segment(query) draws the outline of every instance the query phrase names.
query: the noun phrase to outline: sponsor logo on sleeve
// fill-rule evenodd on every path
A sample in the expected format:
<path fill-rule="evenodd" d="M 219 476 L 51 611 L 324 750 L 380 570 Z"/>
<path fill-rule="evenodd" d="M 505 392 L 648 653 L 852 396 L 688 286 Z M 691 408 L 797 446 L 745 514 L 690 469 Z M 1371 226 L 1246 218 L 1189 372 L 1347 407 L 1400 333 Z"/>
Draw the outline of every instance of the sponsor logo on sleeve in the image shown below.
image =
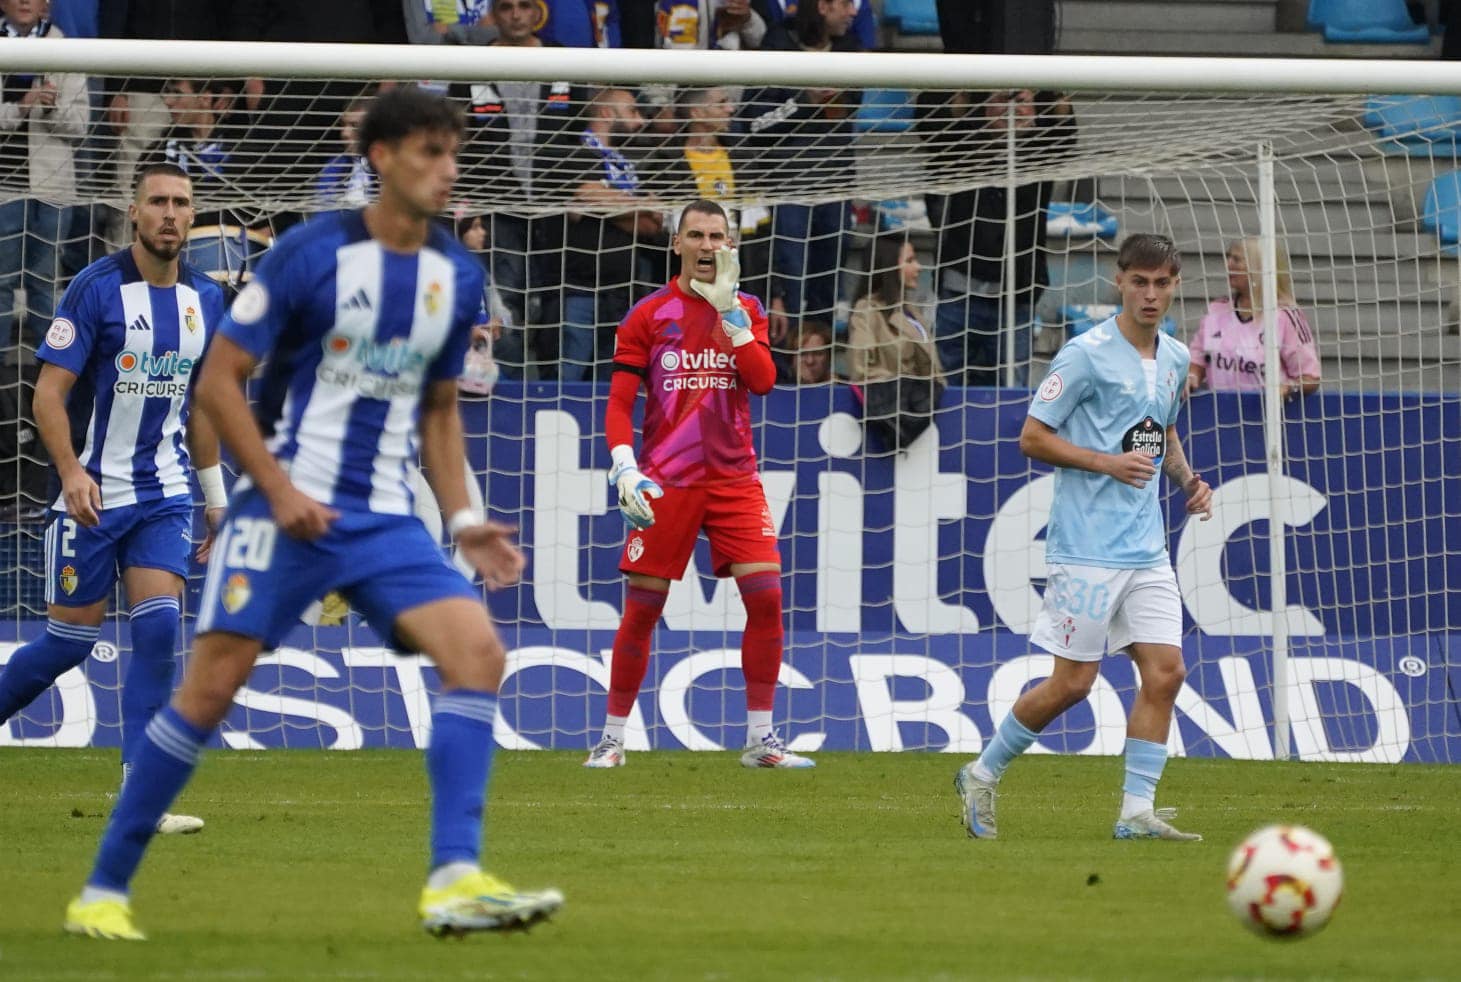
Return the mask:
<path fill-rule="evenodd" d="M 51 324 L 46 335 L 46 343 L 54 349 L 61 350 L 70 346 L 76 338 L 76 329 L 69 319 L 57 317 Z"/>

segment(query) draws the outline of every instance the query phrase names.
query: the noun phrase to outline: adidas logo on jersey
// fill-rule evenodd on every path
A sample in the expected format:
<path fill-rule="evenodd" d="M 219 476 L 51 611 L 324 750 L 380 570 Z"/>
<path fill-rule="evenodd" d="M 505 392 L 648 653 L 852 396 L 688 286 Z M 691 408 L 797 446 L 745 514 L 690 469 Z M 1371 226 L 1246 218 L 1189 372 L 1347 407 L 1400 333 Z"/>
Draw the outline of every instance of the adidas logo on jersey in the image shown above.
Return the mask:
<path fill-rule="evenodd" d="M 368 311 L 373 310 L 373 305 L 369 296 L 364 288 L 360 288 L 342 304 L 341 309 L 345 311 L 361 310 Z"/>
<path fill-rule="evenodd" d="M 139 314 L 139 316 L 128 325 L 128 331 L 146 331 L 151 330 L 151 325 L 145 314 Z"/>

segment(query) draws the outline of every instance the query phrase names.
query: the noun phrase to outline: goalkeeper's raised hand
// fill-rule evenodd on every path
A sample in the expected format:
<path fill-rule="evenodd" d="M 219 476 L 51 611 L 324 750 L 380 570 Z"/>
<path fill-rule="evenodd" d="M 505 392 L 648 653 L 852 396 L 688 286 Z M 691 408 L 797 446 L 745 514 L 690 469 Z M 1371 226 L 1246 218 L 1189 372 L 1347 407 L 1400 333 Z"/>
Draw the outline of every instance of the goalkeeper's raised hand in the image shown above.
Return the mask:
<path fill-rule="evenodd" d="M 715 253 L 716 275 L 713 282 L 707 283 L 692 279 L 691 288 L 720 312 L 722 326 L 734 347 L 740 347 L 754 340 L 750 316 L 741 306 L 737 297 L 740 271 L 738 253 L 733 247 L 724 246 Z"/>
<path fill-rule="evenodd" d="M 636 530 L 646 529 L 654 525 L 655 517 L 649 500 L 663 497 L 663 489 L 639 470 L 632 450 L 627 444 L 612 448 L 613 465 L 609 473 L 609 483 L 617 488 L 621 516 L 626 524 Z"/>

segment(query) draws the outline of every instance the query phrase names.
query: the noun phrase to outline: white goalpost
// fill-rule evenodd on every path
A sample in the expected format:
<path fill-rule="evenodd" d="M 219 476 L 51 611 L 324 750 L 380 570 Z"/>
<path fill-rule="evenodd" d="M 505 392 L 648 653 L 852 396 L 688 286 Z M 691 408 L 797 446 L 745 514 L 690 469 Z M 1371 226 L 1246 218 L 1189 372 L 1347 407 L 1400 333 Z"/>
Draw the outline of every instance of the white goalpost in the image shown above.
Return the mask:
<path fill-rule="evenodd" d="M 173 159 L 192 173 L 201 215 L 188 258 L 237 288 L 288 225 L 367 201 L 372 185 L 348 141 L 363 101 L 385 80 L 433 85 L 466 112 L 452 232 L 483 235 L 501 376 L 490 396 L 463 394 L 470 467 L 488 511 L 519 524 L 531 565 L 522 586 L 487 597 L 513 651 L 497 738 L 508 747 L 586 748 L 597 735 L 623 591 L 617 565 L 624 529 L 610 498 L 603 430 L 607 351 L 618 316 L 672 273 L 666 247 L 677 208 L 708 193 L 732 207 L 743 238 L 744 285 L 771 305 L 782 384 L 754 410 L 762 476 L 781 537 L 788 646 L 776 716 L 793 749 L 979 751 L 1021 691 L 1049 671 L 1050 658 L 1027 643 L 1044 582 L 1043 540 L 1052 477 L 1017 452 L 1028 397 L 1057 346 L 1115 311 L 1114 248 L 1130 232 L 1167 233 L 1183 252 L 1182 285 L 1167 329 L 1186 342 L 1238 287 L 1262 326 L 1298 316 L 1319 357 L 1317 392 L 1289 392 L 1289 333 L 1263 329 L 1261 348 L 1226 350 L 1209 337 L 1210 378 L 1247 376 L 1251 389 L 1197 388 L 1179 423 L 1189 458 L 1216 491 L 1213 522 L 1190 522 L 1168 501 L 1169 538 L 1183 596 L 1188 670 L 1170 743 L 1174 753 L 1268 759 L 1456 762 L 1461 752 L 1461 278 L 1461 120 L 1445 97 L 1461 95 L 1461 67 L 1449 63 L 1224 59 L 658 51 L 44 40 L 0 45 L 0 71 L 46 79 L 85 76 L 82 127 L 63 135 L 74 180 L 46 198 L 23 167 L 0 172 L 0 203 L 39 199 L 58 212 L 57 248 L 39 279 L 20 269 L 0 389 L 11 409 L 0 435 L 0 661 L 43 626 L 44 455 L 25 414 L 36 346 L 64 285 L 86 262 L 127 243 L 126 190 L 140 163 Z M 434 675 L 416 658 L 399 658 L 342 603 L 262 662 L 223 730 L 230 747 L 378 747 L 422 744 Z M 700 554 L 671 593 L 627 748 L 735 748 L 742 722 L 739 597 Z M 953 375 L 931 429 L 893 447 L 866 425 L 859 384 L 799 378 L 820 362 L 845 376 L 849 312 L 876 273 L 878 239 L 910 240 L 923 266 L 919 300 Z M 116 745 L 120 678 L 130 648 L 124 618 L 109 624 L 92 659 L 0 730 L 0 745 Z M 1087 701 L 1041 736 L 1045 752 L 1119 754 L 1136 681 L 1128 661 L 1110 657 Z M 628 90 L 643 124 L 604 131 L 632 167 L 615 177 L 636 203 L 607 209 L 582 197 L 602 162 L 581 136 L 610 88 Z M 0 263 L 28 263 L 36 229 L 0 230 Z M 116 91 L 128 95 L 125 125 L 106 112 Z M 1235 243 L 1246 258 L 1246 281 L 1228 268 Z M 440 524 L 427 492 L 420 507 L 431 528 Z"/>

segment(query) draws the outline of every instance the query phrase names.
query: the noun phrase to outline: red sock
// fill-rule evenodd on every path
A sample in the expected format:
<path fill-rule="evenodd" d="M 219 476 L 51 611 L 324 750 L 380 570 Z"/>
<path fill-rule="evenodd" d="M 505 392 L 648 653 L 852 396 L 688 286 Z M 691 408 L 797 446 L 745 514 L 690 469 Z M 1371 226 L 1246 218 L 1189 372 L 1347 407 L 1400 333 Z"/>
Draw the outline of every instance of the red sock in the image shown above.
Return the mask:
<path fill-rule="evenodd" d="M 747 615 L 747 621 L 742 643 L 742 665 L 745 678 L 748 711 L 769 711 L 773 709 L 775 691 L 782 659 L 783 640 L 782 597 L 779 571 L 759 571 L 736 578 Z"/>
<path fill-rule="evenodd" d="M 624 613 L 613 643 L 607 713 L 612 716 L 627 717 L 633 708 L 646 674 L 649 656 L 651 635 L 666 602 L 667 592 L 631 586 L 627 588 Z"/>

